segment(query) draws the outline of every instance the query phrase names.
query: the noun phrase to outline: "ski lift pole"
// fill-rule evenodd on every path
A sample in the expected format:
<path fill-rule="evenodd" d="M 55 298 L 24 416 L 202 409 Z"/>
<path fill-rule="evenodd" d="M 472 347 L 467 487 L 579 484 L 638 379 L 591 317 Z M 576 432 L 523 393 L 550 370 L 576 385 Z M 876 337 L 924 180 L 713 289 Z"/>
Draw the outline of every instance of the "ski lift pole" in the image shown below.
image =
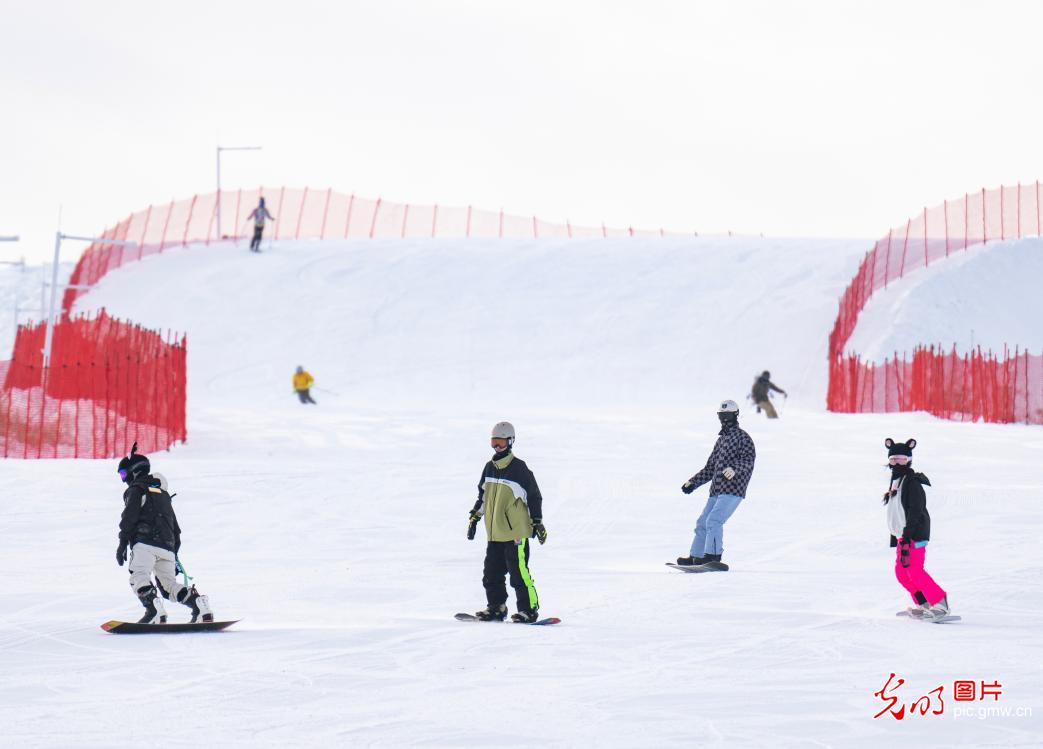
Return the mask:
<path fill-rule="evenodd" d="M 55 309 L 56 305 L 61 244 L 63 240 L 74 240 L 123 246 L 138 246 L 135 242 L 121 240 L 82 236 L 68 235 L 58 231 L 56 235 L 54 258 L 52 269 L 51 291 L 44 347 L 44 367 L 49 366 L 53 340 L 53 331 L 55 323 Z"/>

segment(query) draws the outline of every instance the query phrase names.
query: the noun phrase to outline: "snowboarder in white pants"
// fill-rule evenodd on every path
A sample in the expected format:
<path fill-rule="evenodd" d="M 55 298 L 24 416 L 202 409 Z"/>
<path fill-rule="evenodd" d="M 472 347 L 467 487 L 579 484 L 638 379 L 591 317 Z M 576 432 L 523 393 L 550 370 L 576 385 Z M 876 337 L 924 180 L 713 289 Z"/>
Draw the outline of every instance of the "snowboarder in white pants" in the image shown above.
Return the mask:
<path fill-rule="evenodd" d="M 166 623 L 166 613 L 159 595 L 192 608 L 192 621 L 214 621 L 207 597 L 198 593 L 194 585 L 189 587 L 178 583 L 176 577 L 176 556 L 181 544 L 180 530 L 164 478 L 150 474 L 150 464 L 147 457 L 138 453 L 136 442 L 128 455 L 119 462 L 118 473 L 128 487 L 124 493 L 124 507 L 119 526 L 119 542 L 116 553 L 117 563 L 121 566 L 129 559 L 130 584 L 146 612 L 138 623 Z M 151 579 L 154 573 L 159 587 L 158 592 Z"/>

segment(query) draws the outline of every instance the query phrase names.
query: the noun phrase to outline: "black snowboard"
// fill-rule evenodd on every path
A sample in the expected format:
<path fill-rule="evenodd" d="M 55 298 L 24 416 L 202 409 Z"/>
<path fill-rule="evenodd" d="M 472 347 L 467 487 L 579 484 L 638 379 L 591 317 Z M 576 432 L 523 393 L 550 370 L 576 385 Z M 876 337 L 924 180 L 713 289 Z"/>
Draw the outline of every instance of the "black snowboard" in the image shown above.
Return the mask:
<path fill-rule="evenodd" d="M 509 622 L 512 623 L 522 623 L 534 626 L 541 625 L 551 625 L 560 623 L 562 619 L 555 617 L 549 617 L 532 622 Z M 484 621 L 471 614 L 465 613 L 457 613 L 454 618 L 460 621 L 468 621 L 479 622 Z"/>
<path fill-rule="evenodd" d="M 202 632 L 220 631 L 241 620 L 205 622 L 190 623 L 142 624 L 134 622 L 125 622 L 117 620 L 113 620 L 100 625 L 103 630 L 115 634 L 148 634 Z"/>
<path fill-rule="evenodd" d="M 666 563 L 667 566 L 680 570 L 687 573 L 699 573 L 721 571 L 729 571 L 729 566 L 722 562 L 709 562 L 702 565 L 681 565 L 674 563 Z"/>

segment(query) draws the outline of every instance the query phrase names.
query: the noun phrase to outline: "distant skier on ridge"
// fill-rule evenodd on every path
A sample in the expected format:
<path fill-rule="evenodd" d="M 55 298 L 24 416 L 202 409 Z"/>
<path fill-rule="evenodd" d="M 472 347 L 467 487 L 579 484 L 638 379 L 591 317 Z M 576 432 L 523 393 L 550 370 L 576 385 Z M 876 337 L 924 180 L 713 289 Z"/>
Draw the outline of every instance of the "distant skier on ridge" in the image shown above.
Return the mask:
<path fill-rule="evenodd" d="M 697 522 L 689 556 L 677 558 L 677 565 L 686 566 L 702 565 L 714 570 L 726 571 L 729 567 L 721 561 L 723 553 L 723 527 L 743 499 L 753 472 L 756 455 L 753 439 L 738 426 L 739 407 L 733 400 L 724 400 L 717 411 L 721 427 L 718 438 L 705 466 L 683 484 L 682 490 L 686 495 L 707 482 L 711 483 L 709 498 Z"/>
<path fill-rule="evenodd" d="M 254 252 L 260 252 L 260 247 L 266 219 L 274 221 L 274 217 L 269 213 L 265 205 L 265 199 L 263 196 L 259 198 L 259 205 L 247 216 L 248 220 L 253 218 L 254 224 L 254 233 L 250 245 L 250 250 Z"/>
<path fill-rule="evenodd" d="M 130 585 L 146 611 L 138 623 L 161 624 L 168 620 L 160 595 L 192 609 L 192 621 L 214 621 L 207 596 L 199 594 L 194 585 L 190 588 L 177 582 L 177 554 L 181 545 L 181 531 L 162 477 L 151 475 L 150 459 L 137 452 L 136 441 L 128 456 L 123 458 L 118 465 L 118 475 L 128 486 L 123 495 L 124 506 L 119 525 L 119 539 L 116 558 L 119 567 L 129 560 Z M 159 587 L 158 591 L 152 580 L 153 572 Z"/>
<path fill-rule="evenodd" d="M 508 573 L 517 597 L 517 611 L 511 618 L 513 622 L 532 623 L 538 620 L 539 598 L 528 566 L 530 537 L 536 537 L 541 545 L 546 542 L 547 532 L 542 521 L 542 497 L 534 476 L 525 463 L 513 454 L 512 449 L 515 439 L 515 428 L 508 422 L 499 422 L 493 427 L 490 440 L 494 455 L 484 468 L 478 486 L 478 499 L 470 513 L 467 534 L 468 541 L 474 539 L 478 523 L 484 517 L 488 540 L 484 565 L 483 580 L 488 606 L 474 615 L 482 621 L 503 620 L 507 617 L 507 594 L 504 577 Z"/>

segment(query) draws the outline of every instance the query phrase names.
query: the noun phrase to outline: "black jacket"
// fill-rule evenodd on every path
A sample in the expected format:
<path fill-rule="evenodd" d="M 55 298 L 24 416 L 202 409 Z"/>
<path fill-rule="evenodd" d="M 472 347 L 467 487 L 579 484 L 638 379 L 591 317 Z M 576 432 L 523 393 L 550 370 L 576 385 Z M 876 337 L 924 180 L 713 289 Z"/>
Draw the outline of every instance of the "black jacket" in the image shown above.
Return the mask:
<path fill-rule="evenodd" d="M 900 498 L 907 522 L 901 538 L 909 539 L 914 542 L 929 541 L 930 537 L 930 516 L 926 507 L 926 496 L 923 486 L 930 486 L 930 482 L 924 474 L 910 471 L 904 477 L 901 486 Z M 897 538 L 891 534 L 890 541 L 891 548 L 897 546 Z M 894 497 L 889 501 L 895 501 Z"/>
<path fill-rule="evenodd" d="M 769 400 L 769 389 L 776 392 L 785 393 L 785 391 L 778 387 L 768 379 L 760 375 L 755 381 L 750 392 L 755 403 L 763 401 Z"/>
<path fill-rule="evenodd" d="M 177 553 L 181 543 L 181 531 L 173 509 L 170 495 L 160 487 L 160 481 L 150 475 L 132 481 L 123 496 L 125 505 L 119 525 L 119 544 L 131 546 L 139 542 L 165 549 Z"/>

